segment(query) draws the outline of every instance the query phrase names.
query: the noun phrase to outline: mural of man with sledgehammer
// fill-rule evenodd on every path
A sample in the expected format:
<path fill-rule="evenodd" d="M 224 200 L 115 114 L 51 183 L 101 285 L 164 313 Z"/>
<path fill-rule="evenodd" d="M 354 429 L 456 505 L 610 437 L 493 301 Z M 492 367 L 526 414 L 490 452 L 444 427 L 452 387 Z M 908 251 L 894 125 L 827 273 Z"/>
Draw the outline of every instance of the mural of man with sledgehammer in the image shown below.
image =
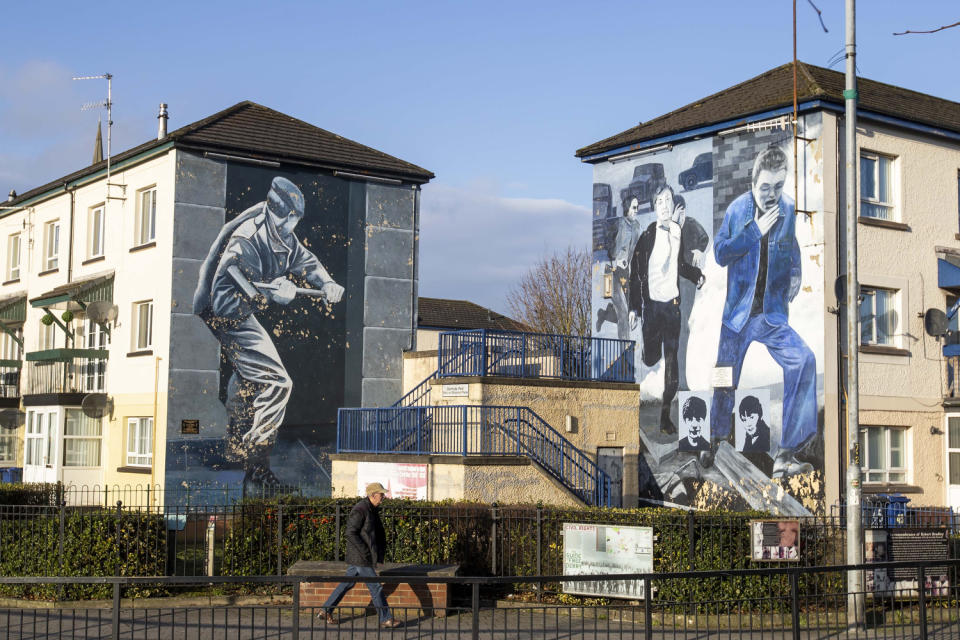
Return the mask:
<path fill-rule="evenodd" d="M 305 198 L 299 188 L 289 180 L 275 176 L 265 200 L 250 207 L 222 228 L 201 267 L 193 308 L 203 319 L 220 342 L 223 355 L 233 369 L 227 390 L 226 408 L 229 418 L 226 457 L 242 464 L 244 469 L 243 490 L 246 496 L 278 489 L 282 485 L 270 468 L 269 459 L 290 398 L 293 383 L 270 336 L 254 314 L 272 304 L 288 305 L 297 295 L 321 296 L 328 305 L 339 302 L 345 289 L 335 282 L 315 255 L 303 246 L 295 234 L 295 228 L 304 215 Z M 314 288 L 298 288 L 289 276 L 308 282 Z"/>

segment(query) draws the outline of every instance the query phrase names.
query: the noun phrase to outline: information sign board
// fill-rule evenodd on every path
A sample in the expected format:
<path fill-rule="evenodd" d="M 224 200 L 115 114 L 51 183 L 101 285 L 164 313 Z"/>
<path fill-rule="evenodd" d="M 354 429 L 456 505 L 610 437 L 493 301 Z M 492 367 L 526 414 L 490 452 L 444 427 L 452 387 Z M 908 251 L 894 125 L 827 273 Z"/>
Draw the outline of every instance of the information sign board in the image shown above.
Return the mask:
<path fill-rule="evenodd" d="M 653 529 L 649 527 L 616 526 L 578 523 L 563 523 L 563 575 L 620 574 L 653 573 Z M 644 599 L 644 584 L 642 580 L 610 580 L 575 582 L 564 582 L 564 593 L 592 596 L 635 599 Z"/>

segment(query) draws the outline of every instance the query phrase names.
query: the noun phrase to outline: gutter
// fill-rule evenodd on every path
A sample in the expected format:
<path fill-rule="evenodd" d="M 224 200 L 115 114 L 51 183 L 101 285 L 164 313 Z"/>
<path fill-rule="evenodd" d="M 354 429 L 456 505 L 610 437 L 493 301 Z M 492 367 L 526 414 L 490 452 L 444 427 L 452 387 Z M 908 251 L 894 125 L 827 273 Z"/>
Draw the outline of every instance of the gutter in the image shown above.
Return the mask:
<path fill-rule="evenodd" d="M 609 157 L 646 149 L 667 143 L 674 143 L 708 135 L 732 127 L 757 122 L 784 115 L 792 115 L 792 107 L 784 107 L 751 115 L 743 118 L 728 120 L 675 134 L 671 134 L 628 145 L 624 145 L 605 151 L 584 156 L 579 159 L 584 163 L 596 163 L 606 161 Z M 901 118 L 858 109 L 857 114 L 858 118 L 882 123 L 954 141 L 960 142 L 960 133 L 934 126 L 922 124 Z M 842 113 L 845 107 L 825 100 L 818 99 L 798 104 L 798 113 L 819 109 Z"/>

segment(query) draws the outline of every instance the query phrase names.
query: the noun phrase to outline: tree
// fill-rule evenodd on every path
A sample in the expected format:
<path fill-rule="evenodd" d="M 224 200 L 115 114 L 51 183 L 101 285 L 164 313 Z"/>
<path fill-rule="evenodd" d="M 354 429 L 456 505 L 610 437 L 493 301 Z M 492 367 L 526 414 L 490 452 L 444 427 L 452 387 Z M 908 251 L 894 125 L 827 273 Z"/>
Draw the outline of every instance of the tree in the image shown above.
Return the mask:
<path fill-rule="evenodd" d="M 567 246 L 566 250 L 560 250 L 537 261 L 507 293 L 507 302 L 515 319 L 529 326 L 532 331 L 564 335 L 590 336 L 591 274 L 590 252 L 584 247 Z"/>

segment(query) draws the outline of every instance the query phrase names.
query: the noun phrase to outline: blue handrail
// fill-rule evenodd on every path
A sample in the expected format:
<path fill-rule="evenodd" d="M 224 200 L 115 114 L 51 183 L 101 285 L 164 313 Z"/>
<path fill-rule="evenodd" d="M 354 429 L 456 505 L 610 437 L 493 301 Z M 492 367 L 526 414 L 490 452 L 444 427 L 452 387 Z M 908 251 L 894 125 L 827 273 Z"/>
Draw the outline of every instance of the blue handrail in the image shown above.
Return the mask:
<path fill-rule="evenodd" d="M 635 382 L 634 363 L 635 341 L 501 330 L 465 330 L 440 332 L 438 350 L 438 377 L 486 376 L 503 376 L 527 378 L 553 378 L 588 381 Z"/>
<path fill-rule="evenodd" d="M 524 456 L 530 458 L 587 504 L 598 506 L 610 506 L 610 478 L 594 461 L 528 407 L 452 405 L 451 406 L 397 407 L 374 409 L 340 409 L 338 416 L 337 452 L 394 453 L 398 452 L 435 455 L 480 456 Z"/>

